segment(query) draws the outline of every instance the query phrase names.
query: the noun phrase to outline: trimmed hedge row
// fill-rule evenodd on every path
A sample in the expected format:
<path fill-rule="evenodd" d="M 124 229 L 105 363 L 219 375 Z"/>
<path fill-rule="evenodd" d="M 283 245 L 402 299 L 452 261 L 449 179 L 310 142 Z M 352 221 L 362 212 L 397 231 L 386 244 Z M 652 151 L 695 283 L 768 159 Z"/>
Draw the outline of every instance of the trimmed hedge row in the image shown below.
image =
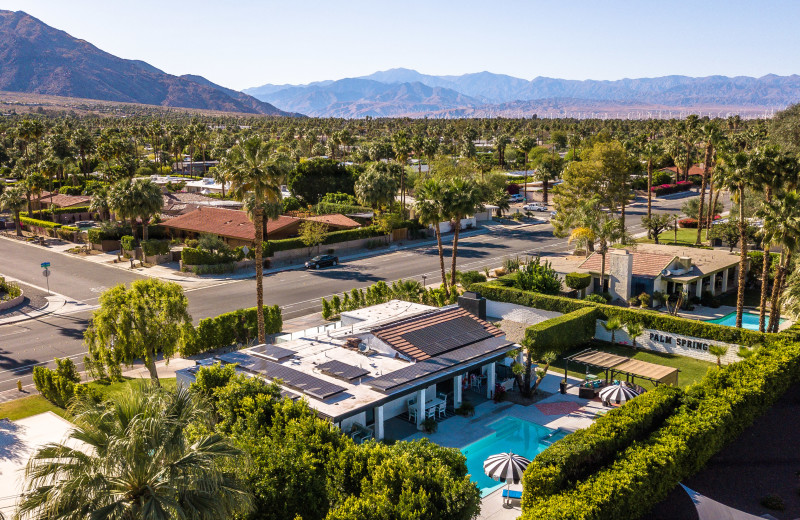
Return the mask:
<path fill-rule="evenodd" d="M 588 428 L 577 431 L 558 441 L 534 458 L 524 475 L 524 488 L 531 496 L 540 497 L 554 494 L 573 485 L 579 480 L 592 474 L 614 460 L 615 456 L 636 441 L 641 440 L 659 427 L 668 416 L 672 414 L 679 402 L 682 392 L 679 388 L 662 385 L 630 401 L 623 407 L 614 409 L 598 419 Z"/>
<path fill-rule="evenodd" d="M 186 247 L 181 251 L 181 258 L 184 265 L 208 265 L 227 264 L 235 261 L 239 259 L 235 252 L 222 254 L 202 249 Z"/>
<path fill-rule="evenodd" d="M 544 310 L 565 313 L 588 307 L 598 308 L 598 319 L 606 320 L 612 317 L 617 317 L 624 323 L 637 322 L 646 328 L 694 337 L 748 346 L 781 338 L 780 334 L 767 334 L 745 329 L 741 329 L 673 316 L 653 310 L 620 307 L 564 297 L 541 294 L 503 286 L 503 282 L 509 283 L 509 279 L 500 281 L 475 284 L 469 288 L 478 292 L 487 298 L 495 301 L 508 302 Z"/>
<path fill-rule="evenodd" d="M 546 352 L 552 352 L 558 355 L 590 341 L 593 337 L 596 329 L 597 309 L 587 307 L 532 325 L 526 329 L 524 344 L 529 346 L 535 356 L 542 355 Z"/>
<path fill-rule="evenodd" d="M 170 253 L 170 246 L 169 241 L 157 240 L 149 240 L 141 242 L 141 246 L 145 256 L 164 255 Z"/>
<path fill-rule="evenodd" d="M 326 245 L 348 241 L 381 236 L 386 235 L 374 226 L 368 226 L 349 230 L 334 231 L 327 234 L 321 245 Z M 276 252 L 303 248 L 307 248 L 300 238 L 287 238 L 264 243 L 264 256 L 272 256 Z"/>
<path fill-rule="evenodd" d="M 48 229 L 57 229 L 63 226 L 61 224 L 50 221 L 41 220 L 33 218 L 26 217 L 20 216 L 20 222 L 27 225 L 37 227 Z"/>
<path fill-rule="evenodd" d="M 90 213 L 89 206 L 77 206 L 75 207 L 60 208 L 44 209 L 40 212 L 38 211 L 32 212 L 36 214 L 53 215 L 71 214 L 82 213 Z M 28 216 L 28 212 L 24 211 L 20 211 L 20 216 Z M 42 200 L 47 200 L 46 198 Z"/>
<path fill-rule="evenodd" d="M 634 519 L 644 516 L 681 481 L 700 470 L 726 443 L 734 439 L 760 415 L 766 411 L 800 376 L 800 345 L 784 343 L 760 349 L 748 359 L 710 371 L 700 383 L 688 389 L 677 412 L 665 420 L 664 425 L 643 441 L 634 443 L 611 465 L 566 491 L 546 497 L 536 497 L 525 485 L 523 497 L 523 520 L 546 518 L 596 520 L 609 518 Z"/>
<path fill-rule="evenodd" d="M 258 337 L 256 307 L 225 313 L 213 318 L 208 318 L 201 320 L 196 328 L 191 326 L 187 327 L 183 332 L 180 350 L 181 356 L 188 356 L 232 345 L 238 343 L 246 343 Z M 265 329 L 267 334 L 274 334 L 280 332 L 282 328 L 282 315 L 280 307 L 276 306 L 264 306 Z"/>

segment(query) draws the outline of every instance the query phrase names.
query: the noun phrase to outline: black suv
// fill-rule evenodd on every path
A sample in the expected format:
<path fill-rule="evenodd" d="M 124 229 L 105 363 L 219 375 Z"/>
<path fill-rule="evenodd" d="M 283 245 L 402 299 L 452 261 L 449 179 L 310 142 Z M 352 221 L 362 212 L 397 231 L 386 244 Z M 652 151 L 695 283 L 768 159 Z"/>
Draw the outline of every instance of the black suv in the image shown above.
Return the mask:
<path fill-rule="evenodd" d="M 317 269 L 321 267 L 332 266 L 338 265 L 339 261 L 338 257 L 333 255 L 319 255 L 314 257 L 305 263 L 305 268 Z"/>

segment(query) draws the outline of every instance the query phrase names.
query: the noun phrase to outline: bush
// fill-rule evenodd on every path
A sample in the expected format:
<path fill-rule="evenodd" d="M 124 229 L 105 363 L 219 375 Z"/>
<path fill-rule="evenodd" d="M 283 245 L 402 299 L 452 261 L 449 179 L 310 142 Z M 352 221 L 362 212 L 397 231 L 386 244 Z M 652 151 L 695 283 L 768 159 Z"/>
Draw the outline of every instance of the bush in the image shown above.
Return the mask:
<path fill-rule="evenodd" d="M 233 273 L 235 270 L 235 264 L 231 262 L 232 263 L 204 265 L 184 265 L 182 268 L 182 272 L 190 272 L 199 275 Z"/>
<path fill-rule="evenodd" d="M 457 278 L 458 280 L 464 288 L 468 288 L 470 286 L 475 283 L 481 283 L 486 282 L 487 279 L 485 275 L 476 271 L 467 271 L 465 272 L 457 272 Z"/>
<path fill-rule="evenodd" d="M 140 242 L 145 256 L 150 256 L 163 255 L 168 254 L 170 250 L 170 246 L 169 241 L 157 240 L 149 240 Z"/>
<path fill-rule="evenodd" d="M 229 264 L 236 260 L 237 253 L 230 251 L 218 253 L 210 251 L 188 247 L 185 247 L 181 253 L 181 257 L 183 264 L 189 266 L 206 265 Z"/>
<path fill-rule="evenodd" d="M 632 444 L 611 464 L 562 492 L 548 496 L 534 495 L 526 485 L 523 497 L 523 519 L 554 518 L 591 520 L 608 518 L 633 519 L 645 515 L 681 481 L 700 470 L 712 456 L 730 440 L 735 438 L 800 378 L 800 344 L 781 343 L 767 348 L 761 348 L 745 360 L 709 371 L 701 381 L 687 390 L 674 414 L 667 418 L 661 427 L 644 440 Z"/>
<path fill-rule="evenodd" d="M 22 291 L 17 284 L 11 282 L 7 282 L 4 277 L 0 276 L 0 291 L 7 293 L 3 298 L 0 298 L 0 301 L 4 299 L 8 299 L 9 300 L 17 297 L 21 295 Z"/>
<path fill-rule="evenodd" d="M 684 228 L 691 228 L 696 229 L 698 226 L 698 220 L 694 218 L 683 218 L 685 219 L 680 219 L 678 222 L 679 227 Z"/>
<path fill-rule="evenodd" d="M 766 495 L 760 499 L 760 504 L 765 507 L 772 510 L 781 511 L 785 510 L 785 503 L 783 499 L 777 494 L 772 493 L 767 495 Z"/>
<path fill-rule="evenodd" d="M 39 366 L 34 367 L 33 374 L 33 379 L 36 389 L 41 393 L 43 397 L 57 406 L 65 408 L 75 394 L 76 383 L 79 383 L 80 377 L 74 364 L 71 359 L 62 359 L 55 358 L 54 360 L 57 366 L 55 370 L 51 370 L 45 367 Z"/>
<path fill-rule="evenodd" d="M 120 238 L 121 246 L 124 251 L 135 251 L 137 241 L 136 241 L 135 237 L 129 235 L 125 235 Z"/>
<path fill-rule="evenodd" d="M 588 295 L 584 298 L 584 301 L 605 304 L 607 303 L 607 301 L 601 294 L 593 293 Z"/>
<path fill-rule="evenodd" d="M 540 258 L 536 257 L 533 261 L 528 262 L 516 275 L 514 281 L 514 286 L 520 289 L 547 294 L 558 294 L 561 289 L 561 280 L 556 273 L 549 262 L 541 263 Z"/>
<path fill-rule="evenodd" d="M 681 192 L 690 190 L 693 186 L 692 182 L 688 181 L 680 181 L 676 184 L 662 184 L 655 186 L 655 185 L 651 187 L 651 191 L 654 195 L 658 196 Z"/>
<path fill-rule="evenodd" d="M 555 318 L 552 318 L 528 327 L 525 332 L 524 344 L 532 346 L 531 350 L 536 359 L 547 352 L 552 352 L 558 355 L 588 342 L 593 338 L 596 328 L 597 311 L 593 308 L 582 308 Z"/>
<path fill-rule="evenodd" d="M 651 298 L 649 294 L 645 292 L 643 292 L 639 295 L 639 299 L 641 306 L 641 307 L 645 308 L 649 306 L 651 301 Z"/>
<path fill-rule="evenodd" d="M 188 326 L 185 330 L 182 338 L 180 351 L 182 356 L 188 356 L 232 345 L 238 343 L 246 343 L 258 336 L 256 308 L 255 307 L 222 314 L 213 318 L 206 318 L 200 321 L 197 327 Z M 265 330 L 267 334 L 274 334 L 280 332 L 282 328 L 282 316 L 281 309 L 277 305 L 264 307 Z"/>
<path fill-rule="evenodd" d="M 747 346 L 759 343 L 768 342 L 781 338 L 780 334 L 772 334 L 709 323 L 701 321 L 673 316 L 652 310 L 620 307 L 602 304 L 587 299 L 581 300 L 526 291 L 502 285 L 514 282 L 508 276 L 500 280 L 477 284 L 472 288 L 491 300 L 518 304 L 530 307 L 557 312 L 567 313 L 590 306 L 599 309 L 598 319 L 606 320 L 611 317 L 618 317 L 623 323 L 640 322 L 644 328 L 659 330 L 665 332 Z"/>
<path fill-rule="evenodd" d="M 566 274 L 565 279 L 565 285 L 571 289 L 580 291 L 590 286 L 592 279 L 592 275 L 589 273 L 585 273 L 574 272 Z"/>
<path fill-rule="evenodd" d="M 26 217 L 20 216 L 20 223 L 32 227 L 37 227 L 47 229 L 57 229 L 63 226 L 58 223 Z"/>
<path fill-rule="evenodd" d="M 675 410 L 683 391 L 675 387 L 661 386 L 630 401 L 623 407 L 614 409 L 599 418 L 588 428 L 576 431 L 553 444 L 535 458 L 524 474 L 524 490 L 535 497 L 551 495 L 569 487 L 579 480 L 588 476 L 614 460 L 616 456 L 635 441 L 639 441 L 661 426 L 662 422 Z"/>

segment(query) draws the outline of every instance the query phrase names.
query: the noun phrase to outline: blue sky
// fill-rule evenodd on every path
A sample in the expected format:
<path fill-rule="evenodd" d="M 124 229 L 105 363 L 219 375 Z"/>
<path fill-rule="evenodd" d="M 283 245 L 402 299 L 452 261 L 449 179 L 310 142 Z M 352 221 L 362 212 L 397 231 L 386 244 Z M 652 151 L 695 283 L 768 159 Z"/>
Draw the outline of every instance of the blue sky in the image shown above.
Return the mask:
<path fill-rule="evenodd" d="M 238 90 L 267 83 L 298 83 L 363 75 L 395 67 L 408 67 L 430 74 L 458 74 L 487 70 L 529 79 L 540 76 L 574 79 L 614 79 L 682 74 L 691 76 L 789 74 L 800 73 L 800 33 L 795 26 L 800 17 L 800 2 L 794 0 L 751 2 L 732 0 L 679 1 L 669 0 L 575 0 L 559 2 L 499 0 L 419 1 L 355 0 L 219 1 L 143 0 L 121 2 L 116 0 L 3 0 L 0 9 L 21 10 L 120 57 L 144 60 L 172 74 L 193 73 Z"/>

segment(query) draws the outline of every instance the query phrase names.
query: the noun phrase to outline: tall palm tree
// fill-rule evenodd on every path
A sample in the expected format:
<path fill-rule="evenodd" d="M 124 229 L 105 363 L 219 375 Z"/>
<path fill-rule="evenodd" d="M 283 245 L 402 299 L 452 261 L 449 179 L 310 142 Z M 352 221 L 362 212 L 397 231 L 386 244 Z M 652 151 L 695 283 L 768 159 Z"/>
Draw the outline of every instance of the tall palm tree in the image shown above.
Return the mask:
<path fill-rule="evenodd" d="M 772 294 L 770 301 L 770 319 L 766 329 L 763 328 L 766 302 L 762 303 L 760 322 L 760 330 L 770 332 L 777 332 L 781 307 L 780 301 L 785 283 L 786 273 L 793 254 L 800 243 L 800 195 L 795 191 L 791 191 L 780 194 L 771 202 L 764 205 L 758 214 L 763 220 L 762 234 L 764 242 L 780 246 L 781 254 L 777 270 L 774 278 Z M 762 281 L 762 296 L 765 292 L 763 286 L 767 284 L 768 277 Z"/>
<path fill-rule="evenodd" d="M 715 183 L 719 189 L 724 188 L 729 190 L 739 205 L 740 258 L 737 294 L 737 308 L 736 327 L 741 328 L 744 306 L 744 293 L 746 277 L 747 257 L 747 224 L 744 213 L 744 195 L 745 189 L 751 177 L 750 158 L 746 152 L 738 152 L 731 155 L 724 156 L 723 160 L 716 168 L 714 174 Z"/>
<path fill-rule="evenodd" d="M 529 168 L 528 157 L 530 152 L 536 145 L 535 140 L 529 136 L 524 136 L 517 140 L 517 149 L 523 154 L 524 180 L 523 196 L 527 203 L 527 199 L 528 169 Z"/>
<path fill-rule="evenodd" d="M 499 164 L 501 168 L 505 168 L 505 152 L 506 148 L 510 143 L 511 141 L 508 135 L 504 134 L 499 134 L 495 139 L 495 145 L 498 155 Z"/>
<path fill-rule="evenodd" d="M 286 178 L 291 168 L 291 160 L 284 155 L 276 152 L 276 143 L 263 141 L 259 136 L 253 136 L 237 144 L 229 150 L 220 167 L 226 174 L 231 186 L 231 193 L 239 200 L 252 200 L 252 217 L 255 230 L 255 249 L 258 334 L 259 342 L 264 343 L 266 339 L 263 309 L 264 304 L 263 287 L 263 277 L 264 203 L 279 203 L 281 199 L 280 186 L 286 182 Z"/>
<path fill-rule="evenodd" d="M 99 213 L 101 222 L 110 218 L 109 211 L 109 190 L 107 186 L 102 186 L 93 192 L 89 207 L 89 211 Z"/>
<path fill-rule="evenodd" d="M 138 215 L 136 204 L 136 194 L 131 180 L 122 180 L 117 182 L 110 187 L 108 194 L 108 204 L 110 209 L 114 214 L 117 219 L 122 221 L 129 220 L 131 227 L 131 232 L 134 237 L 136 236 L 136 219 Z"/>
<path fill-rule="evenodd" d="M 653 140 L 649 140 L 642 148 L 642 152 L 647 164 L 647 218 L 651 218 L 652 194 L 652 185 L 653 163 L 662 153 L 662 149 L 659 143 Z"/>
<path fill-rule="evenodd" d="M 163 197 L 160 188 L 150 180 L 141 178 L 133 180 L 133 187 L 136 198 L 137 215 L 142 221 L 143 228 L 142 237 L 145 242 L 149 239 L 149 229 L 150 219 L 160 213 L 163 206 Z"/>
<path fill-rule="evenodd" d="M 714 122 L 709 122 L 702 126 L 701 130 L 705 146 L 705 151 L 699 203 L 698 220 L 698 224 L 696 240 L 696 245 L 701 245 L 701 235 L 703 227 L 703 223 L 710 223 L 713 219 L 713 209 L 709 203 L 710 219 L 704 220 L 704 207 L 705 193 L 710 171 L 714 148 L 721 139 L 723 134 L 718 125 Z"/>
<path fill-rule="evenodd" d="M 440 223 L 447 219 L 444 209 L 443 203 L 445 188 L 440 180 L 433 178 L 429 178 L 422 183 L 416 190 L 416 200 L 415 211 L 421 224 L 433 226 L 437 243 L 439 257 L 442 282 L 442 288 L 449 297 L 448 285 L 445 271 L 443 246 L 441 236 Z"/>
<path fill-rule="evenodd" d="M 445 214 L 449 216 L 453 224 L 454 235 L 453 238 L 451 275 L 450 286 L 455 288 L 456 280 L 457 254 L 461 220 L 474 213 L 481 205 L 482 193 L 477 183 L 473 179 L 456 178 L 446 184 L 444 196 L 445 210 Z"/>
<path fill-rule="evenodd" d="M 5 189 L 0 196 L 0 208 L 11 211 L 14 216 L 16 231 L 16 236 L 22 236 L 20 217 L 20 213 L 26 206 L 26 202 L 25 192 L 22 186 L 16 186 Z"/>
<path fill-rule="evenodd" d="M 76 426 L 70 430 L 64 442 L 47 444 L 32 455 L 25 472 L 26 485 L 19 503 L 19 518 L 50 520 L 86 518 L 165 520 L 175 518 L 211 519 L 237 516 L 252 510 L 252 498 L 232 472 L 223 468 L 242 454 L 226 437 L 200 428 L 190 438 L 188 429 L 194 424 L 210 426 L 208 409 L 183 386 L 173 393 L 148 385 L 140 385 L 129 393 L 100 404 L 88 399 L 75 401 L 71 407 Z M 79 443 L 86 448 L 75 448 Z"/>

